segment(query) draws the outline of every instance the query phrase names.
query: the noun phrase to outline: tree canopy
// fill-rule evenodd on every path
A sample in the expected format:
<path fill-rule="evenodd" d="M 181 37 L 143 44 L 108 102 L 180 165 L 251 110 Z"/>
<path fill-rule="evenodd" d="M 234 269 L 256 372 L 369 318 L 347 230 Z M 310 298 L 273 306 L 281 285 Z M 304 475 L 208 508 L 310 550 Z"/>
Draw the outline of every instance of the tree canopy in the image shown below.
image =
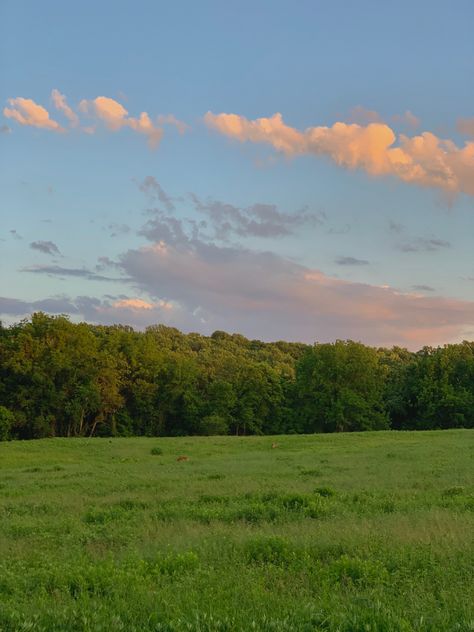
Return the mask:
<path fill-rule="evenodd" d="M 75 324 L 65 317 L 36 313 L 12 327 L 0 327 L 0 439 L 58 436 L 98 436 L 224 434 L 260 434 L 358 431 L 388 428 L 411 429 L 474 427 L 474 343 L 466 342 L 435 348 L 426 347 L 415 353 L 396 347 L 390 349 L 369 347 L 357 342 L 339 340 L 333 343 L 308 345 L 281 341 L 268 343 L 218 331 L 209 336 L 193 333 L 185 334 L 174 328 L 157 325 L 138 333 L 128 326 L 100 326 L 83 323 Z"/>

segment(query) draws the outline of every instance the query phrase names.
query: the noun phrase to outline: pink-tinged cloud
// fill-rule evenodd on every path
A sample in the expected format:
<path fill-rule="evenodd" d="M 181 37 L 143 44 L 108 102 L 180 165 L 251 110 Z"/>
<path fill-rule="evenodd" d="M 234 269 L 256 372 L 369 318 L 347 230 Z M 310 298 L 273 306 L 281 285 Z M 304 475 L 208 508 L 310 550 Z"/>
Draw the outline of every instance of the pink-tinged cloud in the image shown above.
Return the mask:
<path fill-rule="evenodd" d="M 31 99 L 20 97 L 7 99 L 10 106 L 3 109 L 3 113 L 6 117 L 16 121 L 20 124 L 26 126 L 30 126 L 59 132 L 64 131 L 60 124 L 50 117 L 48 110 Z"/>
<path fill-rule="evenodd" d="M 453 141 L 441 139 L 428 131 L 412 137 L 401 134 L 397 137 L 395 133 L 387 124 L 375 122 L 364 125 L 337 122 L 331 127 L 319 126 L 300 131 L 285 124 L 280 113 L 276 113 L 272 117 L 249 120 L 237 114 L 214 114 L 209 112 L 204 116 L 207 126 L 226 136 L 242 142 L 265 143 L 289 157 L 304 155 L 327 156 L 339 166 L 349 169 L 361 169 L 373 176 L 391 175 L 405 182 L 425 187 L 438 188 L 450 194 L 462 192 L 474 196 L 474 142 L 466 142 L 464 147 L 458 147 Z"/>
<path fill-rule="evenodd" d="M 161 300 L 155 303 L 147 301 L 137 298 L 129 298 L 127 299 L 122 299 L 115 302 L 111 305 L 115 308 L 118 308 L 134 310 L 152 310 L 156 308 L 171 310 L 173 307 L 172 303 L 165 301 Z"/>
<path fill-rule="evenodd" d="M 153 302 L 135 298 L 124 298 L 114 301 L 107 299 L 100 299 L 84 297 L 79 297 L 72 301 L 77 310 L 87 321 L 108 324 L 127 324 L 142 329 L 152 324 L 161 323 L 177 326 L 186 326 L 186 315 L 182 314 L 179 307 L 167 301 L 160 299 Z"/>
<path fill-rule="evenodd" d="M 79 124 L 79 118 L 78 116 L 67 103 L 66 96 L 60 93 L 57 89 L 53 89 L 51 95 L 52 101 L 56 108 L 64 114 L 70 123 L 71 127 L 77 127 Z"/>
<path fill-rule="evenodd" d="M 458 340 L 473 334 L 474 326 L 474 302 L 403 292 L 390 288 L 340 280 L 268 252 L 258 252 L 240 248 L 221 247 L 199 241 L 171 244 L 162 242 L 126 252 L 121 258 L 121 266 L 133 283 L 151 296 L 161 297 L 179 307 L 180 325 L 188 329 L 196 327 L 196 313 L 200 319 L 199 330 L 209 333 L 216 329 L 241 332 L 246 336 L 268 340 L 283 339 L 305 341 L 329 341 L 339 338 L 350 338 L 374 345 L 402 345 L 415 349 L 427 344 L 433 345 Z M 188 314 L 188 322 L 183 321 L 183 314 Z"/>
<path fill-rule="evenodd" d="M 91 114 L 103 122 L 110 131 L 118 131 L 123 128 L 128 127 L 137 132 L 143 134 L 147 137 L 149 146 L 153 149 L 157 147 L 162 138 L 163 132 L 162 128 L 155 126 L 146 112 L 142 112 L 138 118 L 128 116 L 128 111 L 117 101 L 108 97 L 100 96 L 91 101 L 82 100 L 79 105 L 80 112 Z"/>

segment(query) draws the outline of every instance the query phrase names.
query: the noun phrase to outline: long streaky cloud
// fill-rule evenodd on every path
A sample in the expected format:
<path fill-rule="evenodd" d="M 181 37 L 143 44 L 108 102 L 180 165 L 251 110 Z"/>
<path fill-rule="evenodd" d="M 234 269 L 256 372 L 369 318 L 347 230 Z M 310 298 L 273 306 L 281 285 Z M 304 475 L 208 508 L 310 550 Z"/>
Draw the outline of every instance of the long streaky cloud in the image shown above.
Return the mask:
<path fill-rule="evenodd" d="M 234 114 L 208 112 L 204 118 L 206 125 L 227 137 L 243 142 L 265 143 L 289 157 L 304 155 L 327 156 L 339 166 L 349 169 L 361 169 L 372 176 L 391 175 L 407 183 L 440 189 L 450 194 L 464 193 L 474 196 L 474 142 L 467 141 L 462 148 L 450 140 L 442 139 L 429 132 L 410 137 L 403 134 L 398 135 L 385 123 L 375 122 L 364 125 L 336 122 L 330 127 L 322 126 L 310 127 L 302 131 L 287 125 L 279 112 L 272 116 L 250 120 L 243 116 Z"/>

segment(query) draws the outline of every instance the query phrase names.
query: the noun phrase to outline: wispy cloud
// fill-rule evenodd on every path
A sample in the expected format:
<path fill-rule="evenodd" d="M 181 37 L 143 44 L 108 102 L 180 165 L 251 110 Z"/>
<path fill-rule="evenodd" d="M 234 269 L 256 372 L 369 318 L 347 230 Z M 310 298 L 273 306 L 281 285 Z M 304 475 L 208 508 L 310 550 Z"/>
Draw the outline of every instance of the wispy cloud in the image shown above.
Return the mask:
<path fill-rule="evenodd" d="M 67 103 L 66 96 L 60 93 L 57 89 L 53 89 L 51 95 L 52 100 L 56 108 L 64 114 L 70 123 L 71 127 L 77 127 L 79 124 L 79 117 Z"/>
<path fill-rule="evenodd" d="M 57 265 L 35 265 L 21 268 L 21 272 L 53 276 L 62 278 L 63 277 L 73 277 L 82 278 L 87 280 L 102 281 L 123 282 L 129 280 L 124 278 L 117 278 L 101 275 L 86 268 L 68 268 Z"/>
<path fill-rule="evenodd" d="M 351 256 L 340 256 L 335 259 L 335 264 L 343 266 L 363 266 L 371 264 L 369 261 L 362 259 L 355 258 Z"/>
<path fill-rule="evenodd" d="M 403 252 L 431 252 L 451 247 L 451 243 L 445 240 L 434 238 L 422 238 L 420 237 L 404 243 L 399 244 L 397 248 Z"/>
<path fill-rule="evenodd" d="M 36 241 L 30 243 L 30 248 L 41 252 L 45 254 L 54 255 L 59 255 L 61 254 L 59 249 L 55 243 L 51 241 L 44 241 L 40 240 Z"/>
<path fill-rule="evenodd" d="M 392 118 L 393 122 L 400 125 L 410 128 L 412 130 L 416 129 L 420 126 L 421 122 L 419 118 L 412 113 L 412 112 L 408 110 L 402 115 L 394 115 Z"/>
<path fill-rule="evenodd" d="M 192 240 L 228 242 L 234 238 L 243 239 L 251 237 L 266 238 L 277 238 L 292 234 L 300 227 L 318 226 L 325 222 L 327 216 L 322 212 L 312 211 L 307 207 L 291 212 L 282 211 L 275 204 L 257 203 L 243 207 L 210 198 L 202 199 L 192 192 L 187 200 L 179 200 L 189 204 L 189 199 L 193 207 L 191 218 L 181 219 L 173 214 L 176 209 L 175 199 L 169 196 L 153 176 L 147 176 L 139 185 L 139 189 L 145 193 L 149 202 L 158 206 L 147 210 L 153 217 L 142 228 L 139 233 L 152 241 L 163 240 L 170 243 L 187 243 Z M 168 212 L 162 210 L 163 206 Z"/>
<path fill-rule="evenodd" d="M 314 226 L 322 224 L 325 219 L 325 214 L 311 211 L 307 207 L 291 213 L 282 211 L 274 204 L 257 203 L 245 208 L 241 208 L 234 205 L 216 200 L 209 199 L 205 201 L 200 200 L 196 195 L 192 194 L 192 200 L 197 211 L 204 215 L 212 227 L 214 232 L 213 238 L 220 240 L 226 240 L 233 235 L 241 237 L 259 237 L 264 238 L 279 237 L 292 234 L 297 226 Z"/>
<path fill-rule="evenodd" d="M 169 211 L 173 211 L 175 207 L 173 200 L 163 189 L 156 179 L 152 176 L 146 176 L 138 185 L 140 190 L 145 194 L 151 203 L 159 202 Z"/>
<path fill-rule="evenodd" d="M 188 130 L 190 129 L 190 126 L 184 122 L 178 119 L 172 114 L 166 115 L 158 115 L 156 120 L 159 125 L 169 125 L 173 126 L 177 129 L 180 134 L 184 134 Z"/>

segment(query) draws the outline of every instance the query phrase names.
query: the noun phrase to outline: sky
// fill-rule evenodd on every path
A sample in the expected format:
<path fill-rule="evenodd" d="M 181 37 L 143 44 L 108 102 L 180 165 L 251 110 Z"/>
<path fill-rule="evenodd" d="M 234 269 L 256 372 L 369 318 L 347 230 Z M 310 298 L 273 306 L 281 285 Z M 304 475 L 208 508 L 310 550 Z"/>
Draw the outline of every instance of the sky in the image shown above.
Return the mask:
<path fill-rule="evenodd" d="M 77 3 L 4 0 L 0 5 L 0 319 L 8 326 L 37 311 L 69 315 L 74 322 L 129 324 L 139 329 L 158 323 L 207 334 L 219 329 L 259 339 L 317 342 L 351 339 L 377 346 L 399 345 L 412 349 L 474 339 L 474 49 L 472 0 L 379 2 L 254 0 L 237 2 L 84 1 Z"/>

